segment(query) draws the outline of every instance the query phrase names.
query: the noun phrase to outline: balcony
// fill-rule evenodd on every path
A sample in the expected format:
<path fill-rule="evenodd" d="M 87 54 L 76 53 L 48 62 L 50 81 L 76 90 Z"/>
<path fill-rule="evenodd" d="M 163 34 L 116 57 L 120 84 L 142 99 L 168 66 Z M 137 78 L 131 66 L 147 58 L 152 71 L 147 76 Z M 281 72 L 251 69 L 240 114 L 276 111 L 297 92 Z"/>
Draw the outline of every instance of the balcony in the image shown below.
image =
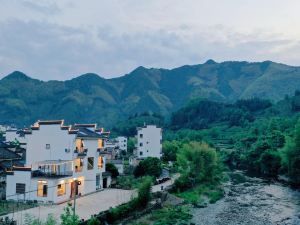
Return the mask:
<path fill-rule="evenodd" d="M 43 161 L 33 165 L 32 172 L 32 177 L 37 177 L 56 178 L 72 176 L 73 174 L 73 161 L 65 160 L 50 160 L 46 161 Z"/>
<path fill-rule="evenodd" d="M 76 148 L 74 151 L 75 154 L 77 154 L 77 157 L 85 157 L 87 154 L 88 149 L 80 149 Z"/>

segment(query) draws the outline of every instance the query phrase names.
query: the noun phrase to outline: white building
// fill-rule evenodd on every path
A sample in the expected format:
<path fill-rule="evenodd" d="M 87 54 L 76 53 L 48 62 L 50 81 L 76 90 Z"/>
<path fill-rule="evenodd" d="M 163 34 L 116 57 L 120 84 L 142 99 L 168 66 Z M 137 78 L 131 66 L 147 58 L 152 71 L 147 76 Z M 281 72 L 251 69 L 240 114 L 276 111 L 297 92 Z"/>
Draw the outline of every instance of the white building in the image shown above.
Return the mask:
<path fill-rule="evenodd" d="M 45 202 L 60 203 L 68 200 L 76 195 L 85 195 L 106 187 L 110 186 L 110 178 L 105 171 L 105 158 L 101 153 L 103 146 L 103 137 L 100 132 L 96 127 L 96 124 L 76 124 L 72 126 L 65 126 L 63 120 L 55 121 L 39 121 L 32 126 L 31 129 L 24 132 L 27 139 L 26 162 L 24 167 L 14 167 L 12 171 L 8 173 L 7 178 L 6 198 L 13 200 L 35 200 Z"/>
<path fill-rule="evenodd" d="M 121 136 L 120 136 L 116 138 L 116 140 L 118 144 L 119 149 L 125 151 L 127 151 L 127 137 Z"/>
<path fill-rule="evenodd" d="M 23 130 L 18 129 L 14 128 L 10 128 L 5 131 L 5 141 L 8 142 L 14 142 L 18 141 L 20 143 L 24 145 L 26 145 L 27 141 L 24 134 Z"/>
<path fill-rule="evenodd" d="M 157 127 L 154 125 L 148 125 L 146 126 L 137 128 L 137 147 L 136 156 L 138 159 L 142 159 L 148 157 L 152 157 L 161 158 L 162 154 L 162 129 Z"/>

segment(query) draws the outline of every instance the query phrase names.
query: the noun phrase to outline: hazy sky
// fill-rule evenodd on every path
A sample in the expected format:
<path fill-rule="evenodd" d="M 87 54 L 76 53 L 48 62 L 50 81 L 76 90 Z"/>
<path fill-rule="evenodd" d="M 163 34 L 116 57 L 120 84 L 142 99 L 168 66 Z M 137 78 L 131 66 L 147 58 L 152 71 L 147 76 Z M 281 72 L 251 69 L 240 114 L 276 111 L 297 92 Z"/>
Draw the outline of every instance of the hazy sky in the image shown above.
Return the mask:
<path fill-rule="evenodd" d="M 65 80 L 87 72 L 93 72 L 107 78 L 119 76 L 127 73 L 139 66 L 171 68 L 187 64 L 200 64 L 211 58 L 217 61 L 238 60 L 257 61 L 270 60 L 300 66 L 300 0 L 294 0 L 122 0 L 10 0 L 0 0 L 0 78 L 15 70 L 20 70 L 33 77 L 44 80 L 56 79 Z"/>

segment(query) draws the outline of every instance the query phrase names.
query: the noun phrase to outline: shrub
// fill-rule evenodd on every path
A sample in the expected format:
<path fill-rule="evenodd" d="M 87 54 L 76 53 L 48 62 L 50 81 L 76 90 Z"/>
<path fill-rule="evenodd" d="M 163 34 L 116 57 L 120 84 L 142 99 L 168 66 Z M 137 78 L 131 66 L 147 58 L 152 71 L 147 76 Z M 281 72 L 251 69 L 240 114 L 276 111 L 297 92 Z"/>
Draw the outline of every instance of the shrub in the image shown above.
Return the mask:
<path fill-rule="evenodd" d="M 161 161 L 157 158 L 152 157 L 148 157 L 139 163 L 139 165 L 135 168 L 134 172 L 134 176 L 136 177 L 145 176 L 150 176 L 159 177 L 161 173 L 162 169 Z"/>
<path fill-rule="evenodd" d="M 106 171 L 110 172 L 112 176 L 112 178 L 117 178 L 115 177 L 119 176 L 119 174 L 118 170 L 114 164 L 110 163 L 106 163 Z"/>

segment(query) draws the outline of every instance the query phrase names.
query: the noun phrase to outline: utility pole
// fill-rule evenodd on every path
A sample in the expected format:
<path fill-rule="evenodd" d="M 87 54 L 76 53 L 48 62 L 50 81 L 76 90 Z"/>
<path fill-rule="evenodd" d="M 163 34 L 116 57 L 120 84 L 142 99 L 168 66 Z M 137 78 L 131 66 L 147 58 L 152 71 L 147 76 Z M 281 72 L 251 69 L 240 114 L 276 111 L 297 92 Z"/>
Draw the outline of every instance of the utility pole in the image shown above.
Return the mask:
<path fill-rule="evenodd" d="M 76 196 L 78 188 L 78 181 L 76 180 L 74 180 L 74 195 L 73 210 L 73 219 L 75 219 L 76 211 Z"/>

